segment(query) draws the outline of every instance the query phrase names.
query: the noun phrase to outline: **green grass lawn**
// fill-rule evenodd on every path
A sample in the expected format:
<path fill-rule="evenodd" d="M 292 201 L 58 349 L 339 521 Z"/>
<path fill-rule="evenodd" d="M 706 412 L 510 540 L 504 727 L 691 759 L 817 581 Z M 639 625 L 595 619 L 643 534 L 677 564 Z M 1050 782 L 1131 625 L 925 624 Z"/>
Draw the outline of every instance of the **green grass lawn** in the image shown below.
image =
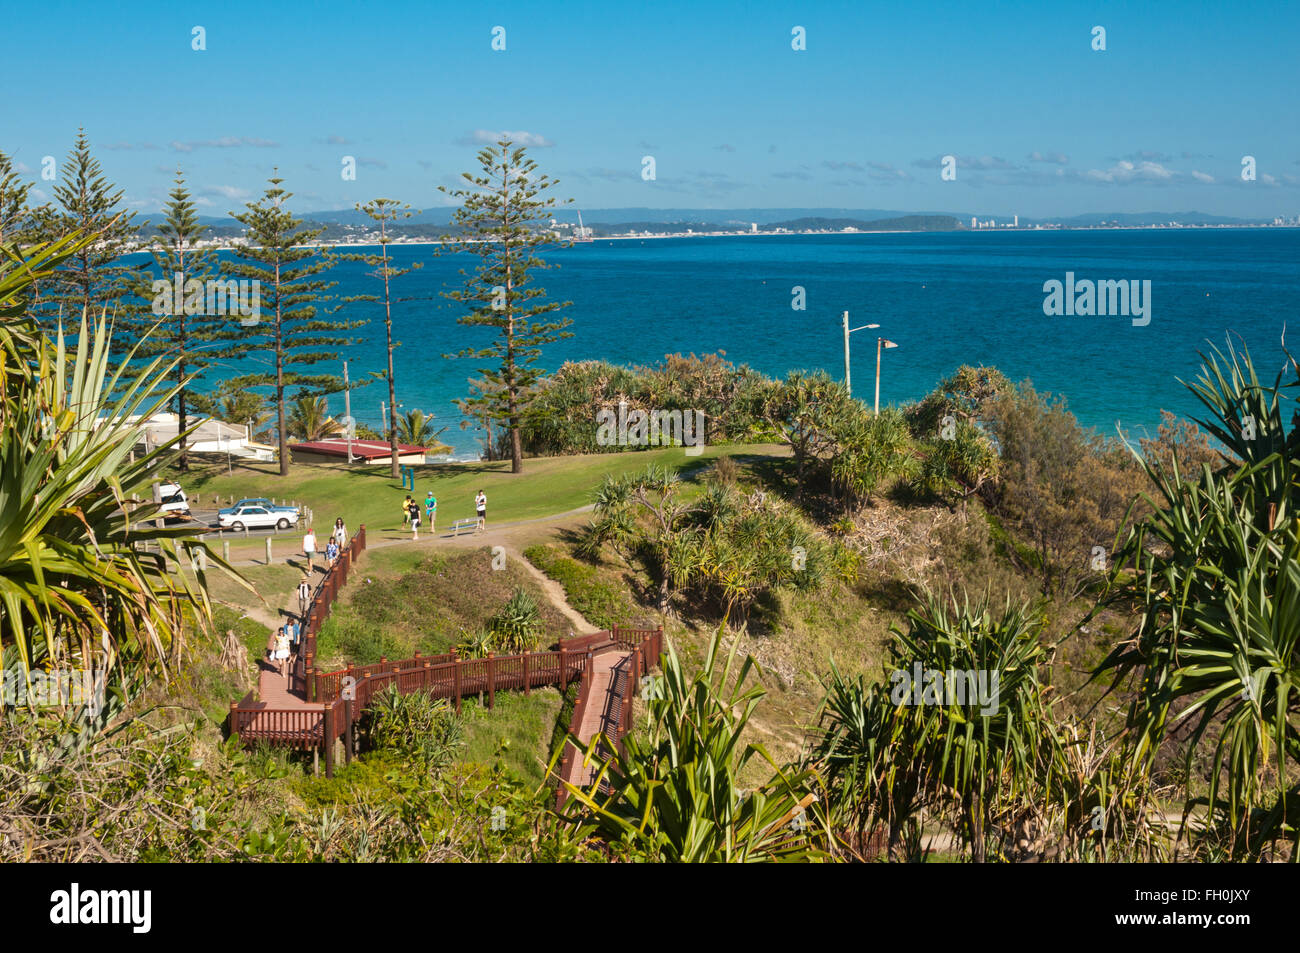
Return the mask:
<path fill-rule="evenodd" d="M 590 505 L 592 493 L 607 474 L 619 475 L 640 470 L 653 463 L 675 469 L 687 480 L 721 454 L 779 457 L 788 453 L 785 447 L 770 445 L 706 447 L 700 456 L 688 457 L 680 447 L 632 452 L 525 459 L 523 474 L 511 475 L 509 461 L 430 464 L 415 467 L 416 496 L 421 502 L 431 488 L 438 500 L 437 527 L 444 532 L 455 520 L 473 518 L 475 494 L 481 489 L 487 494 L 489 524 L 543 518 Z M 198 507 L 211 508 L 214 494 L 227 506 L 230 498 L 265 497 L 295 501 L 311 508 L 319 536 L 341 516 L 351 532 L 363 522 L 370 533 L 402 530 L 400 505 L 408 494 L 383 466 L 348 466 L 341 464 L 294 464 L 282 478 L 275 464 L 239 462 L 229 474 L 225 464 L 196 464 L 178 480 L 191 498 L 198 494 Z M 260 538 L 246 543 L 231 534 L 231 558 L 257 558 L 265 547 Z M 274 549 L 278 552 L 302 534 L 297 530 L 282 534 Z"/>

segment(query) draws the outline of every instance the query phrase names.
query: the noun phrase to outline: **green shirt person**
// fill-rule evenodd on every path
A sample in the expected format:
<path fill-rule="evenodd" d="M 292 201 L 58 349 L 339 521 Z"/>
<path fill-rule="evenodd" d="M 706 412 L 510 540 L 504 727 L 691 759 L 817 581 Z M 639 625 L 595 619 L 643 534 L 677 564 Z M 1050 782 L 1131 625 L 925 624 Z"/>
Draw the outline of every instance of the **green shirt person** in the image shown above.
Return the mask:
<path fill-rule="evenodd" d="M 436 517 L 437 501 L 431 490 L 426 495 L 425 505 L 426 517 L 432 531 Z"/>

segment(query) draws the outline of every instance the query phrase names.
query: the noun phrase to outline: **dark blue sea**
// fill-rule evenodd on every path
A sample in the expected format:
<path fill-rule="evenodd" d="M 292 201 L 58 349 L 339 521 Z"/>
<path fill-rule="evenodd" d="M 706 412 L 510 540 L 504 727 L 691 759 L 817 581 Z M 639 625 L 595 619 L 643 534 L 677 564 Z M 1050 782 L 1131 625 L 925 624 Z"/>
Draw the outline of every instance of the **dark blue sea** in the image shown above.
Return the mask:
<path fill-rule="evenodd" d="M 599 359 L 631 364 L 654 362 L 669 353 L 725 352 L 728 359 L 771 375 L 817 367 L 843 377 L 842 311 L 849 310 L 852 326 L 880 324 L 852 336 L 853 394 L 871 402 L 875 367 L 875 334 L 899 344 L 883 354 L 881 404 L 899 404 L 920 398 L 960 364 L 995 365 L 1016 381 L 1030 378 L 1038 389 L 1063 394 L 1082 423 L 1114 435 L 1117 424 L 1135 438 L 1154 431 L 1162 408 L 1194 417 L 1201 407 L 1178 379 L 1191 379 L 1208 345 L 1246 344 L 1269 382 L 1283 365 L 1282 334 L 1289 320 L 1291 350 L 1300 356 L 1300 229 L 1081 230 L 604 240 L 546 253 L 556 267 L 538 275 L 550 298 L 570 301 L 573 337 L 547 347 L 541 365 L 553 370 L 566 360 Z M 487 342 L 492 331 L 457 325 L 458 307 L 437 293 L 459 286 L 458 268 L 472 269 L 477 258 L 466 253 L 437 255 L 435 245 L 390 246 L 399 266 L 422 261 L 425 267 L 397 280 L 395 322 L 398 402 L 437 415 L 458 455 L 475 453 L 476 435 L 461 429 L 454 398 L 466 396 L 477 362 L 442 355 Z M 1044 282 L 1065 279 L 1067 271 L 1077 280 L 1151 281 L 1150 322 L 1136 327 L 1129 316 L 1046 316 Z M 358 332 L 362 340 L 319 371 L 341 374 L 344 356 L 354 383 L 385 367 L 381 305 L 349 304 L 344 314 L 377 319 Z M 342 263 L 330 273 L 338 296 L 378 292 L 378 283 L 362 264 Z M 386 387 L 379 383 L 352 390 L 352 416 L 377 428 Z M 806 292 L 806 310 L 791 309 L 796 285 Z M 331 397 L 331 411 L 342 414 L 342 395 Z"/>

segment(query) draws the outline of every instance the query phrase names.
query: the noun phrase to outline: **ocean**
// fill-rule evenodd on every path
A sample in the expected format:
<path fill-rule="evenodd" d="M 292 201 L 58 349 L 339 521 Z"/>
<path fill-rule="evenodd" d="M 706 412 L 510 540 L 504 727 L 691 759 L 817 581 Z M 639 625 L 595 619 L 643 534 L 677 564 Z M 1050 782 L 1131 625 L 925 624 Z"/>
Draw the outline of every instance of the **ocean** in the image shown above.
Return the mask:
<path fill-rule="evenodd" d="M 876 322 L 881 329 L 860 331 L 852 336 L 852 392 L 870 404 L 874 387 L 876 334 L 899 344 L 882 355 L 881 405 L 917 400 L 961 364 L 996 366 L 1015 381 L 1031 379 L 1036 389 L 1064 395 L 1081 423 L 1115 435 L 1117 424 L 1134 438 L 1153 433 L 1163 408 L 1188 417 L 1200 414 L 1200 404 L 1179 381 L 1195 377 L 1201 350 L 1232 340 L 1247 345 L 1268 382 L 1284 364 L 1281 335 L 1300 310 L 1300 228 L 1068 230 L 809 235 L 602 240 L 544 253 L 554 267 L 536 278 L 552 300 L 569 300 L 573 337 L 548 346 L 540 364 L 551 371 L 567 360 L 602 359 L 621 364 L 650 364 L 671 353 L 725 352 L 727 359 L 776 377 L 794 369 L 825 369 L 838 379 L 844 375 L 841 313 L 848 309 L 852 328 Z M 423 268 L 395 281 L 394 327 L 397 392 L 401 410 L 416 408 L 435 415 L 457 457 L 476 457 L 476 434 L 461 429 L 455 398 L 465 396 L 479 361 L 443 356 L 488 341 L 492 330 L 457 325 L 458 307 L 437 292 L 459 286 L 458 268 L 473 269 L 475 255 L 438 253 L 435 245 L 393 245 L 390 250 L 399 267 L 423 261 Z M 1069 272 L 1074 282 L 1131 281 L 1150 290 L 1143 315 L 1045 314 L 1046 281 L 1066 283 Z M 375 319 L 357 332 L 359 343 L 312 371 L 339 374 L 346 357 L 353 385 L 385 367 L 382 304 L 346 304 L 344 314 Z M 338 296 L 380 292 L 379 282 L 359 263 L 341 263 L 329 273 Z M 352 390 L 352 416 L 377 428 L 387 387 L 377 382 Z M 241 368 L 215 369 L 205 387 Z M 1300 356 L 1300 327 L 1292 327 L 1291 350 Z M 330 398 L 332 413 L 343 413 L 342 394 Z M 801 287 L 804 310 L 791 308 Z"/>

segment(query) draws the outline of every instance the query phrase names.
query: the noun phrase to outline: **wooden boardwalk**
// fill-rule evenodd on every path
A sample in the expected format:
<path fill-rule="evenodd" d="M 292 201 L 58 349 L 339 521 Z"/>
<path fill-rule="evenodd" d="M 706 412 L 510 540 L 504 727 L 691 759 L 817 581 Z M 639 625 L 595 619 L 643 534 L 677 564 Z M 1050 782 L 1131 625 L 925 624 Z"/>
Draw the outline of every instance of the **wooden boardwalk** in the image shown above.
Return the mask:
<path fill-rule="evenodd" d="M 333 568 L 328 571 L 313 595 L 300 646 L 301 657 L 293 660 L 288 676 L 280 675 L 269 660 L 259 660 L 258 690 L 231 704 L 229 729 L 248 745 L 260 741 L 324 753 L 327 776 L 332 776 L 336 743 L 341 741 L 349 763 L 353 752 L 352 728 L 377 692 L 392 687 L 403 693 L 422 691 L 453 701 L 459 713 L 462 698 L 485 694 L 488 707 L 494 707 L 495 692 L 554 686 L 562 691 L 577 678 L 581 685 L 568 731 L 586 747 L 598 734 L 605 739 L 596 753 L 600 764 L 612 756 L 611 744 L 621 749 L 622 739 L 630 729 L 638 676 L 657 664 L 662 649 L 663 629 L 613 629 L 560 640 L 554 650 L 472 659 L 459 658 L 454 647 L 448 654 L 392 660 L 325 673 L 315 669 L 316 637 L 355 561 L 367 547 L 364 524 Z M 558 775 L 576 786 L 590 784 L 599 765 L 584 766 L 582 753 L 569 741 Z M 283 613 L 286 617 L 298 614 L 292 605 Z"/>
<path fill-rule="evenodd" d="M 621 703 L 630 666 L 631 653 L 624 651 L 607 651 L 595 655 L 590 685 L 581 689 L 589 693 L 589 703 L 583 712 L 581 721 L 575 733 L 585 747 L 598 733 L 616 739 L 621 717 Z M 576 786 L 585 787 L 594 780 L 599 767 L 598 763 L 584 764 L 584 758 L 573 758 L 568 775 L 562 779 Z M 599 752 L 605 759 L 613 754 L 602 746 Z"/>

